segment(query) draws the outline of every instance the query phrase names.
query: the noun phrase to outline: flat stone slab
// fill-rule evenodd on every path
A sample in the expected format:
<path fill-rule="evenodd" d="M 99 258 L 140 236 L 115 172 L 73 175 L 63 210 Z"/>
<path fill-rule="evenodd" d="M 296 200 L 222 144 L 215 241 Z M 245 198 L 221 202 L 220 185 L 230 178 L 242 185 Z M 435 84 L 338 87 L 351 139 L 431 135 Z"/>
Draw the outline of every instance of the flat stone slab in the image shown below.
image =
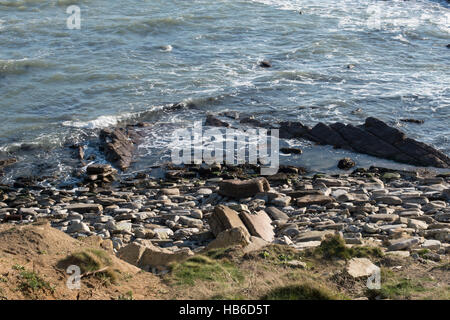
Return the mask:
<path fill-rule="evenodd" d="M 368 216 L 371 222 L 384 221 L 392 222 L 398 219 L 399 217 L 398 215 L 394 214 L 373 214 Z"/>
<path fill-rule="evenodd" d="M 271 221 L 272 221 L 265 211 L 260 211 L 255 214 L 250 214 L 243 211 L 240 216 L 242 220 L 248 229 L 251 235 L 254 236 L 259 237 L 266 241 L 271 242 L 274 240 L 275 235 Z"/>
<path fill-rule="evenodd" d="M 78 204 L 73 204 L 66 207 L 64 208 L 70 211 L 74 211 L 80 213 L 94 212 L 97 213 L 103 211 L 103 209 L 102 205 L 98 204 L 87 204 L 82 203 Z"/>
<path fill-rule="evenodd" d="M 307 241 L 305 242 L 295 243 L 294 247 L 298 250 L 304 250 L 310 248 L 314 248 L 320 246 L 321 242 L 322 241 Z"/>
<path fill-rule="evenodd" d="M 277 208 L 272 206 L 273 207 L 267 207 L 265 210 L 268 215 L 274 220 L 280 220 L 284 221 L 289 219 L 289 216 L 285 213 Z"/>
<path fill-rule="evenodd" d="M 305 207 L 311 205 L 325 205 L 329 203 L 334 202 L 334 198 L 328 196 L 322 195 L 306 195 L 308 196 L 304 196 L 297 199 L 297 205 L 300 207 Z"/>
<path fill-rule="evenodd" d="M 411 238 L 407 239 L 401 239 L 396 241 L 392 241 L 392 244 L 388 247 L 388 251 L 392 251 L 403 250 L 408 249 L 417 245 L 421 242 L 420 241 L 418 238 Z"/>
<path fill-rule="evenodd" d="M 368 277 L 372 275 L 376 272 L 380 272 L 380 268 L 372 263 L 369 259 L 365 258 L 354 258 L 349 261 L 349 262 L 346 268 L 347 273 L 354 278 L 357 278 Z"/>
<path fill-rule="evenodd" d="M 303 233 L 296 237 L 295 241 L 297 242 L 301 242 L 320 241 L 324 240 L 327 235 L 334 235 L 336 231 L 329 230 L 325 230 L 327 231 L 310 231 Z"/>

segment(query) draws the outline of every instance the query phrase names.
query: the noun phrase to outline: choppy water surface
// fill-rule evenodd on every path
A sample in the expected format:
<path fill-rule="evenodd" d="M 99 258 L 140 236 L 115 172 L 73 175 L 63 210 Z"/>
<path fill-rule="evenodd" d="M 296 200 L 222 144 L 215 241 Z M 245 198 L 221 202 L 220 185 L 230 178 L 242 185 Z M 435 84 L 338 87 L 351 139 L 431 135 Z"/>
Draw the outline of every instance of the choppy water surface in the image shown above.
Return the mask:
<path fill-rule="evenodd" d="M 57 150 L 68 141 L 83 140 L 96 134 L 96 129 L 124 122 L 149 121 L 155 124 L 151 136 L 140 148 L 141 160 L 134 168 L 144 167 L 162 159 L 173 128 L 192 125 L 192 121 L 203 118 L 206 112 L 234 110 L 269 121 L 298 120 L 313 126 L 317 121 L 359 123 L 368 116 L 375 116 L 399 127 L 413 137 L 429 143 L 450 154 L 450 49 L 446 48 L 450 41 L 450 7 L 447 1 L 416 0 L 406 1 L 346 0 L 231 0 L 225 1 L 123 0 L 119 1 L 97 0 L 0 0 L 0 151 L 18 156 L 22 161 L 11 169 L 8 174 L 55 171 L 68 172 L 72 163 Z M 317 171 L 335 168 L 334 158 L 346 153 L 328 148 L 313 148 L 302 142 L 284 142 L 303 146 L 306 150 L 305 155 L 292 159 Z M 81 8 L 81 30 L 68 30 L 66 8 L 74 3 Z M 181 111 L 165 112 L 163 106 L 180 102 L 193 103 L 196 107 Z M 423 125 L 399 123 L 400 118 L 414 118 L 426 120 Z M 273 67 L 268 69 L 260 68 L 257 62 L 263 59 L 271 60 Z M 357 156 L 360 164 L 373 163 L 373 158 Z M 356 67 L 348 70 L 349 63 Z"/>

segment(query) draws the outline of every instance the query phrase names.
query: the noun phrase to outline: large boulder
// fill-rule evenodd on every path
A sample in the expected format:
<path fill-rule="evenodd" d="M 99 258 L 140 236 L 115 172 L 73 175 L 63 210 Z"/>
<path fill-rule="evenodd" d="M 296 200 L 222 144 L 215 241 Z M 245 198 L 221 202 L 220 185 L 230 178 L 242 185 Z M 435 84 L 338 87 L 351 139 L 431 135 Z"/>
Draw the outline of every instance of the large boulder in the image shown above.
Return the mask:
<path fill-rule="evenodd" d="M 216 237 L 223 231 L 228 229 L 232 229 L 238 227 L 246 228 L 242 221 L 239 217 L 239 214 L 235 211 L 226 206 L 222 205 L 219 205 L 215 207 L 213 214 L 209 217 L 208 222 L 210 226 L 211 231 Z"/>
<path fill-rule="evenodd" d="M 209 243 L 207 250 L 218 248 L 223 248 L 232 247 L 238 245 L 240 245 L 244 247 L 251 243 L 251 237 L 249 233 L 246 228 L 240 227 L 233 228 L 223 231 L 217 235 L 216 239 Z"/>
<path fill-rule="evenodd" d="M 122 260 L 146 270 L 149 270 L 154 267 L 166 266 L 172 263 L 181 261 L 193 255 L 193 252 L 187 248 L 179 250 L 174 252 L 167 249 L 157 247 L 153 245 L 148 241 L 144 243 L 133 242 L 122 248 L 118 252 L 117 256 Z"/>
<path fill-rule="evenodd" d="M 241 212 L 241 218 L 244 223 L 248 229 L 251 235 L 254 236 L 259 237 L 266 241 L 271 242 L 274 240 L 275 235 L 271 221 L 272 221 L 265 211 L 261 211 L 252 214 L 245 212 Z"/>
<path fill-rule="evenodd" d="M 251 197 L 259 193 L 266 192 L 270 190 L 270 185 L 266 178 L 261 177 L 248 180 L 226 180 L 219 183 L 219 194 L 229 197 L 238 199 L 243 198 Z"/>

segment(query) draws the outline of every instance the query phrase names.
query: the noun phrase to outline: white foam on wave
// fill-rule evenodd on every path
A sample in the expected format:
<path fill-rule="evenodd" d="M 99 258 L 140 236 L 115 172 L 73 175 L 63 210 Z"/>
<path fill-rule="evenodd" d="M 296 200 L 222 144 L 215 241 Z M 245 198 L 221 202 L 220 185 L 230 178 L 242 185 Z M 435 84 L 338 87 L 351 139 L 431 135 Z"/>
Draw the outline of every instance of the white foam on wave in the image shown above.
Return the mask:
<path fill-rule="evenodd" d="M 336 0 L 326 0 L 318 2 L 314 0 L 248 0 L 252 2 L 271 6 L 280 10 L 301 11 L 309 15 L 315 15 L 324 18 L 338 19 L 338 30 L 362 31 L 360 29 L 373 30 L 379 30 L 398 31 L 403 29 L 410 30 L 415 30 L 423 26 L 432 26 L 441 32 L 450 33 L 450 11 L 439 3 L 432 3 L 426 0 L 409 1 L 399 0 L 386 1 L 348 0 L 334 1 Z"/>
<path fill-rule="evenodd" d="M 171 52 L 173 49 L 172 45 L 163 45 L 165 46 L 161 46 L 160 49 L 165 52 Z"/>
<path fill-rule="evenodd" d="M 97 118 L 92 120 L 84 121 L 66 121 L 62 123 L 65 126 L 72 127 L 89 129 L 104 128 L 117 125 L 119 123 L 123 116 L 119 116 L 107 115 L 105 116 L 100 116 Z"/>

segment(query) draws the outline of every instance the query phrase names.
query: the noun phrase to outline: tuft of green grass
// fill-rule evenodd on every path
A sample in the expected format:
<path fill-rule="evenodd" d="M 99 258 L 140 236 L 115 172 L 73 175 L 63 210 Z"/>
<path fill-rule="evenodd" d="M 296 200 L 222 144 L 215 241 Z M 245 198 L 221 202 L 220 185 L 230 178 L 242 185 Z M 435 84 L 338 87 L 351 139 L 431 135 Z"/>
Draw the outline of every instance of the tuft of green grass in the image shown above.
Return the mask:
<path fill-rule="evenodd" d="M 117 299 L 118 300 L 134 300 L 133 293 L 132 291 L 129 291 L 124 294 L 120 294 Z"/>
<path fill-rule="evenodd" d="M 244 278 L 239 269 L 231 262 L 227 259 L 216 260 L 206 256 L 198 255 L 179 263 L 175 264 L 170 267 L 172 272 L 171 276 L 175 281 L 177 285 L 194 285 L 197 280 L 210 281 L 225 283 L 234 282 L 242 282 Z"/>
<path fill-rule="evenodd" d="M 40 290 L 48 290 L 53 293 L 54 289 L 49 283 L 41 278 L 37 273 L 29 271 L 22 270 L 19 275 L 20 282 L 19 283 L 18 289 L 27 295 L 34 294 Z"/>
<path fill-rule="evenodd" d="M 97 249 L 86 249 L 86 250 L 74 253 L 59 262 L 59 266 L 66 268 L 70 265 L 75 265 L 79 267 L 82 273 L 95 273 L 95 276 L 99 279 L 106 285 L 117 282 L 117 273 L 109 268 L 112 264 L 112 261 L 108 254 L 105 251 Z M 98 272 L 96 272 L 100 270 L 105 268 L 108 267 L 108 269 Z"/>
<path fill-rule="evenodd" d="M 317 256 L 322 257 L 326 259 L 338 258 L 348 260 L 355 257 L 361 258 L 362 257 L 382 257 L 383 253 L 380 248 L 376 247 L 359 246 L 347 247 L 344 239 L 338 235 L 334 235 L 336 236 L 329 237 L 321 242 L 320 246 L 314 249 L 313 253 Z"/>
<path fill-rule="evenodd" d="M 258 256 L 263 259 L 276 264 L 283 264 L 288 261 L 297 260 L 301 259 L 302 255 L 303 254 L 290 247 L 281 245 L 269 245 L 263 250 L 259 252 Z"/>
<path fill-rule="evenodd" d="M 280 287 L 271 290 L 265 295 L 260 300 L 332 300 L 343 299 L 344 297 L 337 294 L 326 288 L 310 283 L 304 283 L 302 284 L 298 284 Z"/>
<path fill-rule="evenodd" d="M 24 266 L 17 264 L 16 264 L 12 266 L 12 269 L 15 270 L 19 271 L 23 271 L 25 270 Z"/>
<path fill-rule="evenodd" d="M 426 254 L 430 252 L 430 250 L 425 248 L 426 249 L 421 249 L 416 252 L 419 256 L 423 258 L 425 255 Z"/>
<path fill-rule="evenodd" d="M 220 248 L 212 249 L 206 252 L 205 255 L 210 258 L 215 260 L 219 260 L 225 258 L 231 258 L 231 253 L 233 250 L 233 248 L 229 248 Z"/>
<path fill-rule="evenodd" d="M 381 289 L 373 289 L 367 290 L 367 296 L 371 299 L 378 297 L 382 299 L 411 299 L 414 294 L 421 293 L 428 290 L 417 280 L 410 279 L 403 277 L 398 277 L 390 270 L 381 267 Z"/>

